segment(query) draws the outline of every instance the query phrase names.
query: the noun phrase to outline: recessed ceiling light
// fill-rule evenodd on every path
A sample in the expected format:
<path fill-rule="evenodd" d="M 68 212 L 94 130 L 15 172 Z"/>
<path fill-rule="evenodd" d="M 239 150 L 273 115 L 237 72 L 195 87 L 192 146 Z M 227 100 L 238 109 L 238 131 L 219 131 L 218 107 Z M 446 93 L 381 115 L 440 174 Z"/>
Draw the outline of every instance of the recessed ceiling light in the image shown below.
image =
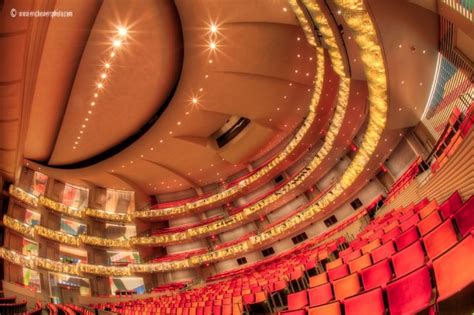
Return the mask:
<path fill-rule="evenodd" d="M 90 110 L 89 109 L 88 114 L 91 114 L 93 112 Z"/>
<path fill-rule="evenodd" d="M 107 75 L 106 73 L 102 73 L 101 76 L 102 79 L 104 79 L 108 76 Z"/>
<path fill-rule="evenodd" d="M 118 30 L 119 35 L 122 36 L 126 36 L 128 32 L 127 28 L 123 27 L 119 27 Z"/>
<path fill-rule="evenodd" d="M 179 121 L 178 120 L 177 125 L 181 125 L 181 121 Z"/>
<path fill-rule="evenodd" d="M 99 82 L 98 84 L 97 82 L 97 87 L 99 88 L 103 88 L 103 83 Z"/>
<path fill-rule="evenodd" d="M 216 49 L 217 48 L 217 44 L 215 42 L 211 42 L 209 45 L 210 49 Z"/>
<path fill-rule="evenodd" d="M 110 55 L 110 57 L 113 57 L 111 58 L 115 57 L 115 52 L 111 52 Z"/>
<path fill-rule="evenodd" d="M 199 103 L 198 102 L 198 99 L 194 97 L 192 99 L 192 103 L 195 104 Z"/>
<path fill-rule="evenodd" d="M 287 8 L 285 6 L 283 9 L 284 12 L 287 12 Z"/>
<path fill-rule="evenodd" d="M 94 93 L 94 98 L 97 98 L 98 97 L 98 93 Z"/>
<path fill-rule="evenodd" d="M 211 33 L 216 33 L 218 30 L 218 28 L 216 24 L 211 24 L 210 29 Z"/>
<path fill-rule="evenodd" d="M 110 68 L 110 64 L 109 63 L 105 63 L 105 65 L 104 65 L 106 69 L 109 69 Z"/>
<path fill-rule="evenodd" d="M 150 147 L 150 150 L 153 151 L 155 149 L 152 147 Z"/>
<path fill-rule="evenodd" d="M 90 104 L 91 106 L 95 106 L 96 103 L 95 102 L 91 102 Z"/>
<path fill-rule="evenodd" d="M 122 45 L 122 41 L 118 40 L 114 40 L 113 42 L 113 46 L 117 48 L 121 46 Z"/>
<path fill-rule="evenodd" d="M 82 128 L 86 128 L 86 125 L 84 124 L 83 123 Z"/>

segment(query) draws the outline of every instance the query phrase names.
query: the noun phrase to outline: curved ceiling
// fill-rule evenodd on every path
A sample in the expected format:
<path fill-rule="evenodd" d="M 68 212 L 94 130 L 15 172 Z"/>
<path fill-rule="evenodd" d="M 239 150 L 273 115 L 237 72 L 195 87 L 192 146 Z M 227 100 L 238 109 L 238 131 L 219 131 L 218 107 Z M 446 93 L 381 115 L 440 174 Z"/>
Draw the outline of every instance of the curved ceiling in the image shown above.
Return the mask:
<path fill-rule="evenodd" d="M 29 115 L 14 114 L 10 116 L 28 120 L 24 128 L 19 125 L 6 129 L 18 134 L 18 143 L 24 142 L 24 153 L 20 147 L 17 152 L 36 168 L 55 178 L 77 184 L 135 190 L 146 195 L 176 191 L 217 182 L 243 169 L 275 148 L 291 135 L 304 118 L 312 92 L 315 69 L 314 50 L 306 41 L 303 32 L 285 0 L 239 1 L 178 0 L 174 1 L 75 1 L 57 0 L 53 7 L 58 10 L 73 10 L 74 16 L 69 20 L 53 19 L 40 30 L 37 66 L 38 71 L 31 98 L 31 111 L 24 109 Z M 390 97 L 389 128 L 396 129 L 414 125 L 424 108 L 414 108 L 413 104 L 424 104 L 431 85 L 432 71 L 416 71 L 417 66 L 433 70 L 437 52 L 437 34 L 432 34 L 433 25 L 437 20 L 437 15 L 411 4 L 381 6 L 375 1 L 369 1 L 380 32 L 388 66 Z M 233 116 L 250 118 L 253 128 L 241 135 L 252 139 L 252 146 L 238 145 L 247 138 L 237 139 L 223 151 L 214 146 L 210 137 Z M 105 54 L 110 53 L 112 36 L 120 25 L 128 26 L 129 32 L 115 59 L 112 70 L 101 90 L 99 101 L 89 115 L 90 105 Z M 139 131 L 161 109 L 163 113 L 150 129 L 121 151 L 93 165 L 76 169 L 60 169 L 55 166 L 81 162 L 104 152 Z M 15 59 L 13 49 L 28 51 L 34 46 L 19 39 L 17 44 L 1 37 L 0 54 L 7 58 L 1 74 L 3 81 L 21 80 L 21 74 L 6 65 Z M 335 15 L 334 19 L 342 28 L 342 39 L 347 50 L 352 79 L 365 80 L 360 61 L 360 55 L 341 17 Z M 390 25 L 407 20 L 406 28 L 417 32 L 398 32 Z M 27 24 L 9 19 L 10 28 L 27 31 Z M 3 159 L 10 159 L 5 165 L 15 165 L 14 158 L 0 152 Z M 9 93 L 5 86 L 0 85 L 1 97 Z M 79 133 L 85 118 L 89 118 L 83 133 Z M 1 16 L 7 14 L 10 7 L 5 6 Z M 11 5 L 19 6 L 20 1 L 10 1 Z M 327 125 L 330 115 L 320 124 Z M 165 109 L 166 101 L 171 93 L 172 97 Z M 211 25 L 216 25 L 217 31 L 213 33 Z M 10 32 L 2 25 L 2 33 Z"/>

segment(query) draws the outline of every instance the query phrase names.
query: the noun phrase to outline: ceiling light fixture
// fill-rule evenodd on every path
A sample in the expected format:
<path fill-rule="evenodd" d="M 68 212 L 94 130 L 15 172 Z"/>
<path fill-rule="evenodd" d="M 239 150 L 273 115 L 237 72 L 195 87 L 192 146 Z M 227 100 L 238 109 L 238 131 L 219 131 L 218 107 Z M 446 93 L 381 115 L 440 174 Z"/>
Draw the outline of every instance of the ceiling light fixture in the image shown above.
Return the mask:
<path fill-rule="evenodd" d="M 128 31 L 126 27 L 118 27 L 117 32 L 118 30 L 119 35 L 123 37 L 127 35 Z"/>

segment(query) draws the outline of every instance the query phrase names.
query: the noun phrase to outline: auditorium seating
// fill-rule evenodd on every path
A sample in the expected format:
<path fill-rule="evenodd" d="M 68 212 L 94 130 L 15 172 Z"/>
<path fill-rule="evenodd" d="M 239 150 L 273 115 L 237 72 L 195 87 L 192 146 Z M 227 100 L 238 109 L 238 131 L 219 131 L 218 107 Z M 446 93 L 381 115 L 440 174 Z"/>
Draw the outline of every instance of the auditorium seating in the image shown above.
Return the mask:
<path fill-rule="evenodd" d="M 223 276 L 217 276 L 203 287 L 152 299 L 103 305 L 96 307 L 124 314 L 156 314 L 158 309 L 161 314 L 240 314 L 250 311 L 254 305 L 265 303 L 272 311 L 287 307 L 279 313 L 287 315 L 326 314 L 382 314 L 388 310 L 393 314 L 409 314 L 426 309 L 434 310 L 439 303 L 444 303 L 473 286 L 472 276 L 474 271 L 470 262 L 474 261 L 474 250 L 473 227 L 469 220 L 474 214 L 473 197 L 460 204 L 454 194 L 445 202 L 439 204 L 425 199 L 417 204 L 394 210 L 371 221 L 364 230 L 352 241 L 348 243 L 342 238 L 321 243 L 309 242 L 284 255 L 280 255 L 234 272 L 230 271 Z M 406 225 L 404 233 L 400 227 Z M 447 208 L 449 203 L 449 211 L 440 211 Z"/>
<path fill-rule="evenodd" d="M 3 315 L 10 315 L 22 313 L 26 311 L 26 301 L 25 301 L 18 303 L 16 300 L 16 296 L 11 296 L 13 297 L 0 297 L 0 314 Z"/>

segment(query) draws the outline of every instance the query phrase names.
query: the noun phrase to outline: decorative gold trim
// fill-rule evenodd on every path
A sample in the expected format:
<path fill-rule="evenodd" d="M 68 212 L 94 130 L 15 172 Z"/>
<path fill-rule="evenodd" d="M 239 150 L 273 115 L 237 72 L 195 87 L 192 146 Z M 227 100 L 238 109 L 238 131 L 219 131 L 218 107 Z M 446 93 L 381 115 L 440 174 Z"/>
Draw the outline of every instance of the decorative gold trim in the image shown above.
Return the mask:
<path fill-rule="evenodd" d="M 109 212 L 102 210 L 91 208 L 85 208 L 83 211 L 84 214 L 91 217 L 107 220 L 111 221 L 122 222 L 131 222 L 131 216 L 130 214 L 122 213 L 117 213 Z"/>
<path fill-rule="evenodd" d="M 72 208 L 66 205 L 48 198 L 44 196 L 40 196 L 39 199 L 39 204 L 46 207 L 59 213 L 68 215 L 77 218 L 82 218 L 82 211 L 77 209 Z"/>
<path fill-rule="evenodd" d="M 78 247 L 81 243 L 79 237 L 68 234 L 61 231 L 56 231 L 36 224 L 35 229 L 36 233 L 40 236 L 60 243 Z"/>
<path fill-rule="evenodd" d="M 4 215 L 3 220 L 4 225 L 9 228 L 23 235 L 33 238 L 35 237 L 35 232 L 34 227 L 33 227 L 22 222 L 7 215 Z"/>
<path fill-rule="evenodd" d="M 36 208 L 38 204 L 38 197 L 35 196 L 26 192 L 20 188 L 14 185 L 10 185 L 9 188 L 9 195 L 27 204 Z"/>
<path fill-rule="evenodd" d="M 84 244 L 95 246 L 105 247 L 112 248 L 121 248 L 128 249 L 130 248 L 130 244 L 129 240 L 123 239 L 109 239 L 98 237 L 87 235 L 80 235 L 79 237 L 80 241 Z"/>

